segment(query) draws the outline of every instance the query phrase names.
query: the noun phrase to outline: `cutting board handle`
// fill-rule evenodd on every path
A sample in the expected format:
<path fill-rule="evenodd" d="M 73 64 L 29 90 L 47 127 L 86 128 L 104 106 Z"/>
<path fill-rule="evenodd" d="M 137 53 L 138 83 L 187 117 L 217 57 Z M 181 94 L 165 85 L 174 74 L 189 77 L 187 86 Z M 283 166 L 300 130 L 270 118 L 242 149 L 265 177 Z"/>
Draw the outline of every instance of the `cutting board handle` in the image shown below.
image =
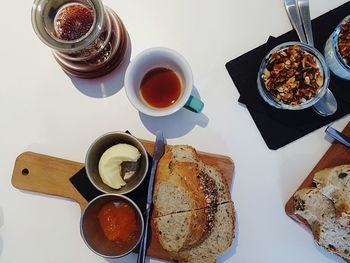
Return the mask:
<path fill-rule="evenodd" d="M 19 189 L 69 198 L 77 201 L 81 208 L 86 207 L 87 202 L 71 183 L 68 179 L 85 166 L 81 163 L 76 162 L 31 152 L 25 152 L 17 156 L 12 177 L 12 185 Z"/>

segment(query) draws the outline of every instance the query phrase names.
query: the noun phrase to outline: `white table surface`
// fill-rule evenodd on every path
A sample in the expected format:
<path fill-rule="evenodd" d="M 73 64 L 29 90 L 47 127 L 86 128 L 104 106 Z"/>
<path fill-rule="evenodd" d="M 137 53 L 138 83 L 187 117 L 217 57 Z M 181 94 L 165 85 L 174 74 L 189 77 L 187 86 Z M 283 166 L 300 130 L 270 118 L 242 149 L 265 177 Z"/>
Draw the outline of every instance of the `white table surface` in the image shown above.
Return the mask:
<path fill-rule="evenodd" d="M 156 129 L 163 129 L 169 144 L 190 144 L 199 150 L 228 155 L 234 160 L 236 166 L 232 188 L 232 193 L 237 215 L 236 239 L 232 247 L 219 257 L 218 262 L 235 262 L 239 263 L 310 262 L 325 263 L 343 261 L 316 246 L 308 232 L 285 215 L 284 208 L 285 203 L 330 146 L 330 142 L 325 137 L 324 128 L 319 129 L 296 141 L 276 151 L 268 149 L 246 108 L 237 102 L 238 93 L 225 68 L 225 63 L 234 58 L 265 42 L 269 35 L 277 36 L 291 29 L 281 0 L 220 1 L 198 0 L 158 0 L 138 1 L 104 0 L 105 4 L 113 8 L 122 19 L 130 35 L 132 45 L 131 58 L 143 50 L 155 46 L 165 46 L 176 50 L 186 57 L 193 70 L 195 85 L 205 105 L 203 114 L 196 114 L 183 110 L 171 116 L 162 118 L 151 118 L 138 113 L 128 101 L 123 86 L 123 74 L 115 72 L 104 79 L 92 80 L 71 80 L 61 69 L 52 56 L 49 49 L 34 34 L 30 21 L 31 1 L 2 1 L 0 12 L 1 36 L 0 89 L 0 121 L 1 125 L 0 170 L 0 263 L 36 262 L 136 262 L 134 253 L 120 260 L 106 260 L 97 256 L 86 247 L 79 233 L 80 210 L 77 204 L 69 200 L 17 190 L 11 184 L 12 170 L 16 156 L 25 151 L 32 151 L 76 161 L 83 162 L 87 149 L 93 140 L 104 133 L 115 130 L 129 130 L 138 137 L 153 140 Z M 311 0 L 311 16 L 315 17 L 346 2 L 345 0 Z M 350 119 L 349 115 L 333 124 L 334 128 L 343 129 Z M 147 259 L 147 262 L 161 262 L 154 259 Z"/>

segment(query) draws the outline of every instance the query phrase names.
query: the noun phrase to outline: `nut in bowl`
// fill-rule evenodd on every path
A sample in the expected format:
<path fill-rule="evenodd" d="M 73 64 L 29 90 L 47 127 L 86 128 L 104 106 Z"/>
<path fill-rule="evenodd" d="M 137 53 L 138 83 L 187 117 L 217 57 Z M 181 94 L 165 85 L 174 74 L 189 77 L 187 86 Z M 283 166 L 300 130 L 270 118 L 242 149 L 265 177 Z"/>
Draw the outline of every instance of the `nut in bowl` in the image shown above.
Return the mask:
<path fill-rule="evenodd" d="M 142 143 L 136 137 L 124 132 L 111 132 L 101 136 L 94 141 L 86 153 L 85 166 L 86 172 L 91 183 L 99 190 L 104 193 L 125 194 L 130 192 L 139 186 L 143 181 L 147 174 L 149 165 L 148 154 Z"/>
<path fill-rule="evenodd" d="M 93 199 L 84 210 L 81 218 L 80 229 L 82 237 L 87 246 L 94 252 L 100 256 L 108 258 L 115 258 L 122 257 L 128 254 L 137 247 L 140 241 L 144 230 L 144 222 L 142 214 L 139 208 L 132 200 L 125 196 L 113 194 L 104 194 Z"/>
<path fill-rule="evenodd" d="M 329 70 L 322 55 L 317 49 L 305 44 L 297 42 L 288 42 L 277 46 L 268 53 L 263 60 L 259 69 L 257 81 L 258 90 L 263 99 L 270 105 L 280 109 L 291 110 L 301 110 L 312 106 L 323 97 L 327 90 L 329 83 Z"/>
<path fill-rule="evenodd" d="M 333 74 L 343 79 L 350 80 L 350 40 L 349 42 L 350 34 L 350 14 L 340 22 L 333 32 L 329 37 L 325 45 L 324 52 L 326 62 Z"/>

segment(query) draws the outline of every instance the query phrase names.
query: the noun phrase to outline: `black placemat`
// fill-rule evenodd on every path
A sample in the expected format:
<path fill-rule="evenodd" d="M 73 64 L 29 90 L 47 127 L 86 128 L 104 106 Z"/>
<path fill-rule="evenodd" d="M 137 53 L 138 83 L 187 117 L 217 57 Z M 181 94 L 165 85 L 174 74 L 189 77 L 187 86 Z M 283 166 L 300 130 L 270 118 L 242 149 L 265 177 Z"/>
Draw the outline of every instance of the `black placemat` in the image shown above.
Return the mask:
<path fill-rule="evenodd" d="M 334 115 L 326 117 L 319 116 L 312 108 L 296 111 L 279 110 L 268 105 L 260 96 L 257 90 L 257 75 L 260 64 L 265 55 L 273 48 L 279 44 L 290 41 L 299 41 L 295 31 L 292 30 L 276 38 L 271 36 L 266 43 L 227 63 L 226 67 L 234 83 L 240 94 L 239 102 L 245 104 L 269 149 L 277 149 L 321 127 L 350 113 L 350 82 L 331 76 L 329 88 L 334 94 L 338 103 L 338 110 Z M 322 53 L 325 42 L 338 24 L 344 17 L 350 14 L 350 1 L 316 18 L 312 22 L 315 46 Z"/>

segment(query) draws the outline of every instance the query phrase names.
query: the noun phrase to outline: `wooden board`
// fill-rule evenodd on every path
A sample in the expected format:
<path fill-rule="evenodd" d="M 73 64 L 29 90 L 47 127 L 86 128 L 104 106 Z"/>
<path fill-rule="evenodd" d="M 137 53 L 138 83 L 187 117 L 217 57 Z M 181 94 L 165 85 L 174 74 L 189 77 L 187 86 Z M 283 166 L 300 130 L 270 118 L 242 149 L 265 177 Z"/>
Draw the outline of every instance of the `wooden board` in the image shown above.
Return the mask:
<path fill-rule="evenodd" d="M 88 203 L 69 180 L 72 176 L 84 167 L 84 163 L 75 162 L 63 159 L 31 152 L 25 152 L 17 157 L 14 168 L 12 178 L 12 182 L 13 186 L 19 189 L 42 193 L 52 195 L 69 198 L 77 202 L 83 210 Z M 203 162 L 216 167 L 225 177 L 229 185 L 231 184 L 234 169 L 234 165 L 232 159 L 226 156 L 202 152 L 198 152 L 199 155 Z M 147 255 L 156 258 L 167 260 L 171 259 L 170 258 L 167 252 L 163 250 L 156 237 L 153 225 L 151 225 L 152 233 Z M 153 142 L 141 140 L 148 152 L 152 155 L 153 153 Z"/>
<path fill-rule="evenodd" d="M 310 173 L 295 192 L 302 188 L 316 186 L 313 182 L 313 177 L 315 173 L 323 169 L 340 165 L 346 164 L 350 164 L 350 148 L 347 147 L 335 141 L 316 165 Z M 288 201 L 285 206 L 285 210 L 287 214 L 295 220 L 306 225 L 309 228 L 308 224 L 301 218 L 294 215 L 294 200 L 293 195 Z M 350 137 L 350 121 L 343 131 L 344 134 Z"/>

